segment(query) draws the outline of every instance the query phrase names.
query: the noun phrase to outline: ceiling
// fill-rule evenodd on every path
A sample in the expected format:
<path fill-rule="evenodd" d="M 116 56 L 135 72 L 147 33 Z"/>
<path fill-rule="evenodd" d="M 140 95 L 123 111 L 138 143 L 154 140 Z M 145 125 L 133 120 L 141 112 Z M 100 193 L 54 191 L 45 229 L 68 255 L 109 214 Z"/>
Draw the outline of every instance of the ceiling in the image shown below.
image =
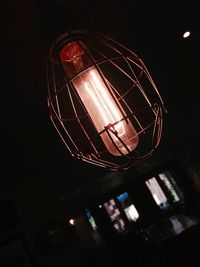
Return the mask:
<path fill-rule="evenodd" d="M 74 172 L 77 180 L 81 180 L 90 173 L 89 183 L 93 179 L 92 174 L 101 177 L 108 172 L 98 167 L 89 166 L 70 158 L 66 150 L 49 119 L 46 96 L 47 92 L 45 73 L 45 63 L 50 42 L 62 32 L 73 27 L 87 27 L 101 32 L 119 41 L 132 50 L 142 58 L 153 77 L 165 102 L 168 113 L 164 120 L 164 133 L 158 150 L 155 155 L 155 159 L 167 155 L 173 156 L 179 151 L 193 147 L 199 149 L 199 141 L 195 141 L 199 134 L 200 127 L 198 121 L 200 110 L 199 100 L 200 94 L 199 86 L 200 82 L 199 67 L 199 16 L 197 7 L 193 0 L 181 5 L 167 2 L 149 3 L 127 0 L 120 1 L 112 0 L 107 1 L 75 0 L 27 0 L 15 1 L 11 0 L 4 4 L 3 37 L 2 41 L 3 73 L 2 91 L 3 95 L 1 102 L 2 110 L 2 154 L 4 158 L 3 165 L 6 172 L 2 183 L 9 184 L 14 184 L 39 177 L 59 169 L 64 173 Z M 191 30 L 191 37 L 187 39 L 182 39 L 182 33 L 187 30 Z M 79 182 L 80 188 L 84 182 Z"/>

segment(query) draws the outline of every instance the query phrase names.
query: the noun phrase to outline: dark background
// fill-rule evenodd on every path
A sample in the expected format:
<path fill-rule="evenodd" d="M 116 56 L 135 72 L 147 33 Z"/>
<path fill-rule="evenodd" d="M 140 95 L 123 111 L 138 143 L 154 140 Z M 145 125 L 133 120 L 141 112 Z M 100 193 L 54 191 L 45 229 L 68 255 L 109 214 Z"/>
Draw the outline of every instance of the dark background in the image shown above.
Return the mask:
<path fill-rule="evenodd" d="M 5 161 L 3 166 L 7 171 L 7 179 L 2 179 L 5 181 L 11 178 L 12 184 L 36 177 L 42 174 L 61 167 L 69 173 L 69 166 L 73 172 L 83 166 L 69 158 L 66 150 L 50 122 L 47 109 L 45 64 L 50 43 L 62 33 L 71 28 L 87 27 L 101 32 L 119 41 L 139 55 L 145 63 L 157 85 L 168 111 L 164 119 L 164 127 L 163 136 L 158 151 L 155 155 L 156 159 L 168 155 L 172 156 L 190 150 L 199 150 L 199 125 L 198 121 L 199 109 L 199 50 L 199 26 L 198 8 L 192 0 L 190 4 L 160 3 L 152 2 L 148 3 L 127 1 L 64 1 L 30 0 L 28 1 L 9 1 L 3 9 L 2 56 L 2 99 L 1 103 L 2 111 L 2 156 Z M 187 39 L 183 39 L 182 34 L 187 30 L 191 30 L 191 36 Z M 102 172 L 98 167 L 96 172 Z M 90 171 L 92 167 L 88 166 L 88 171 Z"/>
<path fill-rule="evenodd" d="M 200 127 L 199 121 L 200 109 L 199 100 L 200 96 L 199 53 L 199 11 L 196 1 L 182 2 L 178 3 L 166 1 L 157 3 L 156 1 L 141 2 L 126 0 L 122 1 L 106 0 L 99 1 L 83 0 L 72 1 L 68 0 L 27 0 L 15 1 L 10 0 L 3 4 L 2 10 L 1 53 L 1 131 L 2 135 L 1 150 L 1 162 L 2 170 L 0 191 L 2 203 L 12 203 L 15 208 L 16 217 L 19 221 L 18 231 L 22 231 L 29 241 L 32 251 L 34 246 L 34 237 L 48 221 L 56 220 L 65 216 L 70 217 L 89 204 L 91 199 L 97 198 L 122 185 L 127 181 L 139 186 L 137 182 L 138 177 L 162 165 L 175 160 L 183 172 L 189 173 L 191 166 L 199 166 L 200 150 Z M 139 55 L 144 62 L 156 83 L 168 111 L 164 119 L 163 135 L 159 146 L 152 158 L 126 172 L 113 172 L 78 161 L 70 158 L 65 147 L 50 122 L 46 97 L 47 93 L 45 67 L 49 46 L 52 40 L 67 30 L 75 27 L 80 28 L 88 27 L 101 32 L 119 41 Z M 186 30 L 191 30 L 191 36 L 185 40 L 182 36 Z M 1 240 L 7 239 L 13 232 L 3 233 Z M 182 182 L 188 184 L 192 178 L 188 175 Z"/>

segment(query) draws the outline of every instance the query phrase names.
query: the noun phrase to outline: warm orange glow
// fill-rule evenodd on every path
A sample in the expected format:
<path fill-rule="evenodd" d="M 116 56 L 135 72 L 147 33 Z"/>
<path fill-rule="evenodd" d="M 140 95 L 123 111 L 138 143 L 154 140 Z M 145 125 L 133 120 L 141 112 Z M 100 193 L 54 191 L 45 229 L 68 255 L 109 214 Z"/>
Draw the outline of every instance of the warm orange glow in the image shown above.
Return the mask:
<path fill-rule="evenodd" d="M 61 60 L 64 61 L 72 61 L 78 57 L 80 57 L 84 50 L 83 51 L 82 43 L 74 42 L 70 42 L 72 43 L 67 44 L 62 50 L 60 54 Z"/>
<path fill-rule="evenodd" d="M 129 119 L 125 119 L 126 115 L 119 102 L 110 92 L 108 85 L 102 78 L 100 73 L 97 68 L 93 66 L 94 67 L 89 68 L 78 75 L 72 80 L 72 82 L 93 123 L 98 133 L 101 133 L 101 137 L 105 145 L 110 153 L 116 156 L 120 156 L 122 154 L 127 154 L 136 148 L 139 141 L 137 133 Z M 63 61 L 64 69 L 69 76 L 72 75 L 72 71 L 80 71 L 84 64 L 80 57 L 83 55 L 79 52 L 79 58 L 77 58 L 77 50 L 76 53 L 76 61 L 72 55 L 71 59 L 70 64 L 68 55 L 71 53 L 69 43 L 61 52 L 61 60 Z M 67 54 L 68 62 L 62 59 L 67 57 L 63 53 L 64 50 Z M 74 41 L 73 43 L 73 52 L 74 50 Z M 88 63 L 88 57 L 86 61 Z M 87 56 L 85 54 L 85 59 Z"/>

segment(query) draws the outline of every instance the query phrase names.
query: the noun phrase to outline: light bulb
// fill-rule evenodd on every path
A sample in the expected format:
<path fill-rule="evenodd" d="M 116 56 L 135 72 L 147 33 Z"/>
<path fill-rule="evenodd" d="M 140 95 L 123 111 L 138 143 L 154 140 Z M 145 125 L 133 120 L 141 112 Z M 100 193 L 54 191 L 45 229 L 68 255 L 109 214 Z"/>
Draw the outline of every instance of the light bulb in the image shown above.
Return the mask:
<path fill-rule="evenodd" d="M 137 147 L 139 140 L 138 135 L 130 120 L 128 119 L 126 114 L 116 97 L 113 93 L 108 83 L 98 68 L 95 66 L 90 67 L 92 64 L 89 55 L 85 50 L 85 44 L 81 41 L 75 41 L 67 44 L 60 52 L 60 57 L 66 76 L 70 78 L 74 88 L 88 113 L 91 120 L 106 147 L 111 154 L 117 156 L 125 155 L 132 151 Z"/>

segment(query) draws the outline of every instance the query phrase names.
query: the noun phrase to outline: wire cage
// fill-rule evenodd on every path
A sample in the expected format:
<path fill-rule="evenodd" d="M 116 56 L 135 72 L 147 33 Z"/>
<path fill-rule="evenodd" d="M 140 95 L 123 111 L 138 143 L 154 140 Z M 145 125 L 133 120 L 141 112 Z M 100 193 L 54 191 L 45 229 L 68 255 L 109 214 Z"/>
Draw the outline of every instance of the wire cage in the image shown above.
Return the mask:
<path fill-rule="evenodd" d="M 142 161 L 150 157 L 160 142 L 162 132 L 163 118 L 163 112 L 166 112 L 162 99 L 152 78 L 141 59 L 134 53 L 118 42 L 100 33 L 82 30 L 74 30 L 66 33 L 59 37 L 51 46 L 47 66 L 48 105 L 50 112 L 50 117 L 52 122 L 69 152 L 73 157 L 99 166 L 108 168 L 112 170 L 118 170 L 127 169 L 137 162 Z"/>

